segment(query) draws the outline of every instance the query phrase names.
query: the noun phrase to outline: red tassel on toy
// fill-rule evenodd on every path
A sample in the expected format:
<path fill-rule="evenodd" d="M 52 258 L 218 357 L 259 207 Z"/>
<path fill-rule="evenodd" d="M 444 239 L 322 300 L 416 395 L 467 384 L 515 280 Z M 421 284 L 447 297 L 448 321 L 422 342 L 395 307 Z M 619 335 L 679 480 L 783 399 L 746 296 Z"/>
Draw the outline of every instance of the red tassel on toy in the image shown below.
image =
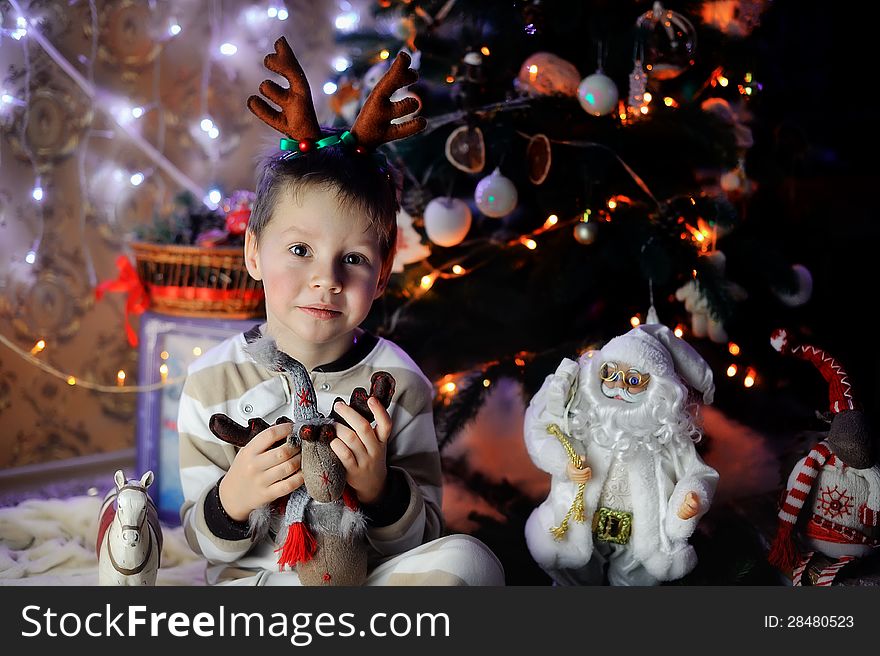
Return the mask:
<path fill-rule="evenodd" d="M 284 545 L 275 551 L 276 553 L 281 552 L 278 561 L 280 570 L 283 571 L 285 566 L 294 567 L 297 563 L 310 561 L 317 549 L 317 544 L 314 537 L 306 526 L 301 521 L 290 525 Z"/>
<path fill-rule="evenodd" d="M 344 489 L 342 497 L 344 503 L 350 510 L 354 511 L 358 510 L 359 506 L 359 502 L 353 490 L 347 485 Z"/>
<path fill-rule="evenodd" d="M 799 553 L 793 539 L 792 534 L 794 526 L 790 523 L 786 522 L 781 522 L 768 555 L 768 562 L 772 565 L 780 569 L 787 571 L 791 571 L 797 566 L 799 559 Z"/>

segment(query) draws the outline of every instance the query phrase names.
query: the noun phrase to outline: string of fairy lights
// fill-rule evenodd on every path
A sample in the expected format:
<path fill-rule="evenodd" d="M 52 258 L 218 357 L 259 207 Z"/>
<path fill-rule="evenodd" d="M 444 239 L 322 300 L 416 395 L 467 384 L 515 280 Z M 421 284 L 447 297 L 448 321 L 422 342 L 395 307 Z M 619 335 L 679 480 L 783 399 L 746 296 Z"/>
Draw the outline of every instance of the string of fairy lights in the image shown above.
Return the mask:
<path fill-rule="evenodd" d="M 131 172 L 128 179 L 133 187 L 139 186 L 157 169 L 198 198 L 210 209 L 216 209 L 222 198 L 220 189 L 208 189 L 192 180 L 162 153 L 164 121 L 160 121 L 159 144 L 155 146 L 145 139 L 137 128 L 137 121 L 158 105 L 158 60 L 154 82 L 154 100 L 148 107 L 121 105 L 112 96 L 95 86 L 94 75 L 98 28 L 94 0 L 89 1 L 91 32 L 90 56 L 81 58 L 88 68 L 85 76 L 62 55 L 40 31 L 39 20 L 27 17 L 17 0 L 8 0 L 16 15 L 14 29 L 3 29 L 3 33 L 22 43 L 25 61 L 25 97 L 20 100 L 5 90 L 0 95 L 0 106 L 21 107 L 26 113 L 30 104 L 30 61 L 26 39 L 32 39 L 85 94 L 97 110 L 104 112 L 123 136 L 149 159 L 155 168 Z M 397 317 L 410 304 L 422 298 L 438 280 L 461 279 L 489 262 L 487 257 L 474 262 L 476 256 L 516 248 L 538 251 L 541 236 L 553 231 L 592 221 L 611 221 L 616 207 L 633 203 L 626 195 L 615 195 L 608 199 L 601 210 L 586 209 L 581 213 L 565 220 L 551 213 L 538 228 L 500 243 L 487 237 L 462 243 L 467 253 L 430 269 L 410 288 L 408 301 L 397 312 Z M 49 345 L 42 337 L 28 351 L 0 333 L 0 342 L 26 361 L 70 386 L 105 393 L 127 393 L 150 392 L 181 381 L 169 376 L 168 354 L 163 351 L 159 370 L 161 381 L 144 385 L 131 385 L 125 371 L 120 369 L 113 384 L 98 383 L 59 369 L 39 358 Z M 220 128 L 209 114 L 206 100 L 212 62 L 209 56 L 203 62 L 200 102 L 201 114 L 196 132 L 210 143 L 220 138 Z M 220 37 L 221 3 L 213 0 L 207 13 L 211 49 L 226 57 L 236 54 L 238 46 Z M 760 87 L 749 72 L 737 84 L 718 66 L 694 96 L 692 101 L 712 87 L 736 84 L 740 95 L 750 96 Z M 690 239 L 702 253 L 714 251 L 715 233 L 704 225 L 693 226 L 684 223 L 682 239 Z M 255 5 L 248 11 L 248 20 L 287 20 L 289 13 L 280 3 L 269 3 L 267 7 Z M 339 32 L 352 32 L 360 23 L 360 13 L 348 3 L 344 4 L 333 22 Z M 493 363 L 486 363 L 469 371 L 445 375 L 435 382 L 440 395 L 454 394 L 457 389 L 455 381 L 468 374 L 487 369 Z M 732 361 L 725 372 L 732 379 L 742 373 L 743 387 L 752 388 L 758 380 L 755 368 Z M 479 114 L 517 110 L 529 104 L 528 98 L 487 105 L 470 111 Z M 31 195 L 39 208 L 40 226 L 46 193 L 34 157 L 30 153 L 35 180 Z M 462 120 L 466 113 L 459 111 L 429 119 L 428 131 Z M 655 204 L 660 205 L 641 178 L 612 151 L 637 185 Z M 638 119 L 622 100 L 614 116 L 624 125 Z M 345 73 L 353 64 L 347 57 L 335 55 L 330 65 L 337 75 Z M 81 185 L 85 193 L 84 150 L 94 129 L 85 133 L 78 164 Z M 43 233 L 40 227 L 38 236 L 25 257 L 26 263 L 35 264 Z M 646 116 L 656 99 L 646 91 L 636 112 Z M 168 23 L 166 39 L 176 38 L 184 28 L 173 16 Z M 84 216 L 80 216 L 90 282 L 96 283 L 93 264 L 84 237 Z M 568 146 L 608 149 L 604 145 L 590 142 L 557 142 Z M 330 97 L 340 88 L 331 77 L 322 86 L 323 92 Z M 517 365 L 522 367 L 534 355 L 522 351 L 513 357 Z M 376 61 L 387 60 L 391 53 L 387 48 L 380 48 L 371 57 Z M 679 101 L 669 95 L 659 99 L 667 108 L 679 108 Z M 733 359 L 741 356 L 739 345 L 729 342 L 728 350 Z M 676 336 L 683 337 L 687 329 L 679 323 L 674 329 Z M 638 314 L 629 320 L 633 327 L 641 324 L 642 318 Z M 489 47 L 485 45 L 479 50 L 484 57 L 492 56 Z M 457 79 L 450 73 L 445 81 L 451 85 Z M 485 377 L 482 384 L 488 388 L 492 381 Z M 439 13 L 433 20 L 443 20 Z M 540 72 L 530 69 L 531 76 Z M 519 134 L 527 140 L 531 135 Z"/>

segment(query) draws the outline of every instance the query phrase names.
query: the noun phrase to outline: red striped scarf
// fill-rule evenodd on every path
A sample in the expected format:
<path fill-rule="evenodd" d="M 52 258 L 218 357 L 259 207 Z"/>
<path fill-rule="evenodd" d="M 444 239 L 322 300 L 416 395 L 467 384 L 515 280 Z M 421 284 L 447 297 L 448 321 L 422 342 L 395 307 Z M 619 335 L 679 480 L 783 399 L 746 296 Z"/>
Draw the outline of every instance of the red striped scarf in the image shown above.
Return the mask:
<path fill-rule="evenodd" d="M 768 556 L 769 563 L 783 570 L 792 570 L 797 566 L 800 555 L 792 535 L 797 518 L 807 499 L 819 473 L 831 455 L 831 451 L 827 441 L 823 440 L 812 449 L 800 468 L 793 484 L 788 490 L 778 514 L 779 521 L 776 535 Z"/>

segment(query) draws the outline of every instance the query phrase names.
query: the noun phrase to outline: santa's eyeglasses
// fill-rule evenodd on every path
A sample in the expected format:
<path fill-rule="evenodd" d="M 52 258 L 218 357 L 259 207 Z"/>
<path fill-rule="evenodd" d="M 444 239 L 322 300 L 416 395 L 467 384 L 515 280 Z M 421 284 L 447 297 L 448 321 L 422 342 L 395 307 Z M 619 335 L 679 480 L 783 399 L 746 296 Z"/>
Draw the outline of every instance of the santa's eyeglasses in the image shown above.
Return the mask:
<path fill-rule="evenodd" d="M 599 376 L 604 382 L 611 383 L 621 380 L 626 388 L 641 388 L 646 387 L 650 379 L 650 374 L 640 372 L 637 369 L 631 368 L 624 370 L 619 367 L 617 363 L 613 362 L 604 362 L 600 365 Z"/>

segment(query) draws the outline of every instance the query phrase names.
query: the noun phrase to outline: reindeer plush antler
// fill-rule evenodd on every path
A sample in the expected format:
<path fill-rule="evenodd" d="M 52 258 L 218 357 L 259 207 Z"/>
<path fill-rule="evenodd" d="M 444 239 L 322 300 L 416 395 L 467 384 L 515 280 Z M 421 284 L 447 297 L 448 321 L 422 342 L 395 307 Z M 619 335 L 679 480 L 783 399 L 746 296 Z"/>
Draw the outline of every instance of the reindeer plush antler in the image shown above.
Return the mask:
<path fill-rule="evenodd" d="M 322 135 L 315 112 L 310 89 L 304 72 L 285 38 L 281 36 L 274 44 L 275 53 L 269 54 L 264 58 L 264 67 L 286 78 L 290 85 L 286 90 L 274 81 L 266 79 L 260 84 L 259 91 L 267 98 L 280 107 L 281 111 L 275 110 L 261 97 L 252 94 L 247 101 L 247 106 L 254 114 L 269 126 L 295 140 L 316 140 Z"/>
<path fill-rule="evenodd" d="M 394 103 L 389 99 L 398 89 L 415 83 L 418 79 L 418 73 L 410 68 L 411 58 L 406 52 L 400 52 L 390 68 L 372 90 L 357 117 L 351 130 L 357 139 L 358 145 L 368 149 L 372 149 L 387 142 L 412 136 L 425 128 L 426 120 L 421 116 L 400 124 L 391 124 L 392 120 L 402 117 L 419 109 L 419 103 L 417 99 L 409 97 Z"/>
<path fill-rule="evenodd" d="M 265 56 L 264 67 L 286 78 L 290 85 L 287 89 L 268 79 L 262 82 L 259 89 L 263 96 L 280 107 L 280 111 L 272 108 L 265 99 L 255 95 L 249 97 L 247 103 L 249 109 L 266 124 L 288 137 L 281 140 L 281 148 L 299 154 L 341 143 L 356 147 L 357 151 L 371 150 L 387 142 L 412 136 L 425 128 L 426 120 L 420 116 L 396 125 L 391 122 L 419 109 L 419 101 L 410 97 L 394 103 L 390 97 L 399 89 L 417 81 L 418 73 L 410 68 L 411 58 L 404 52 L 399 53 L 392 65 L 370 93 L 351 130 L 322 139 L 309 86 L 304 73 L 286 39 L 282 36 L 274 43 L 275 52 Z"/>

